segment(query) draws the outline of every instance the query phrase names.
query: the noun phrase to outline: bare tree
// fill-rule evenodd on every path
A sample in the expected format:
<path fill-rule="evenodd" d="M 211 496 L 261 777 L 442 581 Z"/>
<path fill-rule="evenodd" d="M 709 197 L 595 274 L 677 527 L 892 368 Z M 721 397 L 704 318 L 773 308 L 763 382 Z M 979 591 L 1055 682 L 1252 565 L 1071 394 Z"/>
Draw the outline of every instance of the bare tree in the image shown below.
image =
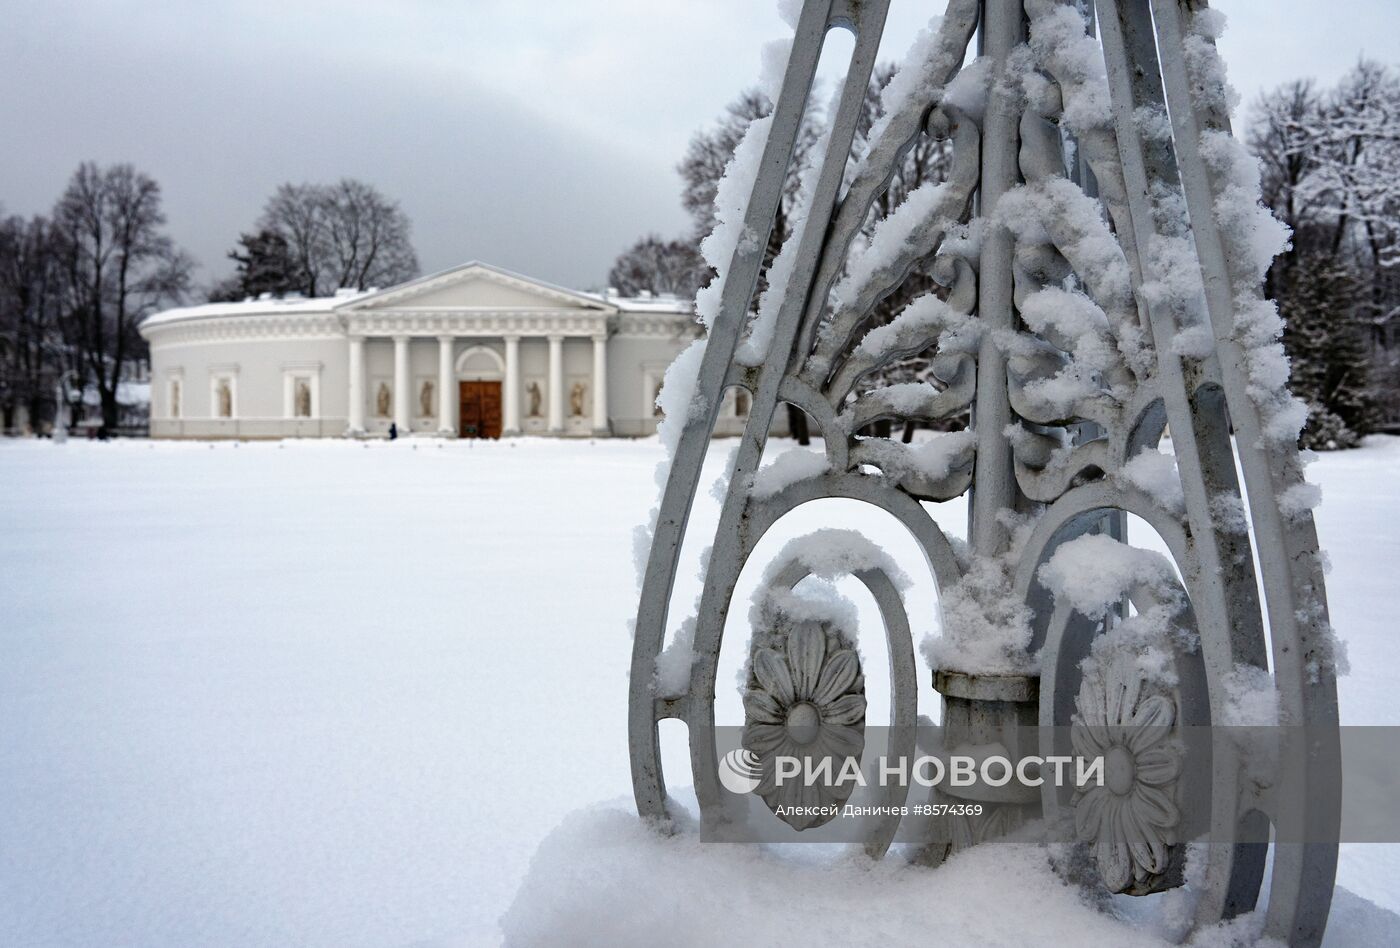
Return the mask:
<path fill-rule="evenodd" d="M 53 405 L 55 388 L 64 367 L 65 352 L 59 323 L 60 289 L 52 229 L 47 219 L 39 215 L 29 220 L 16 216 L 0 219 L 0 407 L 5 427 L 13 426 L 17 409 L 24 409 L 30 424 L 36 426 Z"/>
<path fill-rule="evenodd" d="M 372 286 L 399 283 L 418 274 L 418 262 L 410 240 L 411 224 L 400 207 L 372 186 L 353 179 L 343 179 L 334 185 L 284 184 L 271 196 L 257 224 L 262 234 L 275 234 L 286 243 L 287 254 L 295 268 L 300 291 L 311 297 L 329 294 L 339 288 L 367 289 Z"/>
<path fill-rule="evenodd" d="M 105 429 L 115 428 L 119 418 L 118 388 L 128 364 L 144 352 L 144 343 L 135 329 L 142 319 L 158 307 L 178 299 L 188 287 L 191 262 L 162 231 L 166 222 L 158 183 L 129 164 L 117 164 L 104 169 L 89 161 L 78 168 L 52 214 L 65 295 L 64 307 L 68 342 L 74 349 L 83 376 L 98 390 Z"/>
<path fill-rule="evenodd" d="M 678 239 L 667 241 L 654 234 L 649 234 L 639 240 L 618 257 L 608 275 L 608 286 L 614 288 L 624 296 L 636 296 L 643 292 L 658 294 L 672 294 L 682 299 L 693 299 L 696 293 L 710 279 L 710 272 L 693 240 Z"/>

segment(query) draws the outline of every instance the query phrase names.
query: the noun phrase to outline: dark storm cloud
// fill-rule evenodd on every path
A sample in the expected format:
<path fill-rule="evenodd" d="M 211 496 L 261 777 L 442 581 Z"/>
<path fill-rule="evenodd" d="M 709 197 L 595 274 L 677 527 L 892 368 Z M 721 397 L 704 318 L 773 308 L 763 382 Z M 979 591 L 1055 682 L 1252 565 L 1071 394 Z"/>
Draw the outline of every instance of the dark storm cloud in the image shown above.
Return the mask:
<path fill-rule="evenodd" d="M 0 203 L 12 214 L 47 211 L 79 160 L 132 161 L 163 184 L 172 233 L 201 263 L 206 281 L 227 271 L 226 251 L 278 182 L 361 177 L 400 200 L 415 223 L 415 239 L 425 271 L 479 258 L 571 285 L 599 285 L 614 254 L 646 230 L 674 234 L 685 228 L 673 166 L 692 130 L 710 120 L 730 97 L 756 77 L 760 44 L 785 30 L 770 0 L 587 0 L 525 3 L 514 0 L 291 0 L 268 2 L 0 0 Z M 1295 0 L 1277 3 L 1221 3 L 1233 22 L 1221 45 L 1247 103 L 1261 87 L 1303 74 L 1333 80 L 1363 52 L 1391 62 L 1400 59 L 1400 14 L 1390 0 L 1362 0 L 1343 9 Z M 894 0 L 882 56 L 900 55 L 940 1 Z"/>

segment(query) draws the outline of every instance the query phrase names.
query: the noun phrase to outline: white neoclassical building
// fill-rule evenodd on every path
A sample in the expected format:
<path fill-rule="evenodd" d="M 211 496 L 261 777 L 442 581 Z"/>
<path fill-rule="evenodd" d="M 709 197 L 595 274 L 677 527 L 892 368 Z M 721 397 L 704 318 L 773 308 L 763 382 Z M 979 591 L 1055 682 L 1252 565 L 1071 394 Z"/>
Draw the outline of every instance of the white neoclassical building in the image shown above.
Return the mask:
<path fill-rule="evenodd" d="M 659 417 L 654 401 L 668 363 L 699 333 L 689 303 L 667 298 L 626 298 L 573 291 L 476 261 L 387 289 L 322 298 L 261 299 L 172 309 L 152 315 L 139 328 L 151 348 L 151 435 L 166 438 L 262 438 L 383 435 L 393 423 L 399 432 L 469 437 L 533 434 L 561 436 L 641 435 L 653 434 Z M 747 396 L 731 391 L 722 410 L 722 432 L 739 433 L 748 408 Z"/>

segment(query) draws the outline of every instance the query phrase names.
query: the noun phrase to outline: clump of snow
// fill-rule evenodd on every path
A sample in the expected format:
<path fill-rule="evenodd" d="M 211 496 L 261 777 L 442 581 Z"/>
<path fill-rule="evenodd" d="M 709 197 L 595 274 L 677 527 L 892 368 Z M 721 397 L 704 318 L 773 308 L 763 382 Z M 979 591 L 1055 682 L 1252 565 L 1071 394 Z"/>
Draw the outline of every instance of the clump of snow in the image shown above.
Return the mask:
<path fill-rule="evenodd" d="M 695 616 L 685 618 L 668 644 L 656 657 L 654 689 L 657 697 L 670 698 L 684 695 L 688 692 L 692 666 L 695 660 L 694 637 L 697 622 Z"/>
<path fill-rule="evenodd" d="M 778 0 L 777 8 L 780 18 L 791 28 L 796 30 L 799 24 L 804 0 Z"/>
<path fill-rule="evenodd" d="M 881 570 L 897 588 L 904 589 L 910 585 L 910 579 L 887 552 L 863 535 L 852 530 L 832 528 L 824 528 L 788 541 L 765 571 L 764 584 L 769 583 L 790 564 L 799 563 L 818 577 L 829 580 L 863 571 Z"/>
<path fill-rule="evenodd" d="M 976 436 L 973 430 L 967 429 L 908 445 L 885 438 L 867 438 L 860 442 L 863 458 L 869 463 L 876 465 L 886 476 L 896 480 L 915 477 L 934 482 L 944 479 L 954 470 L 970 464 L 976 447 Z"/>
<path fill-rule="evenodd" d="M 1034 0 L 1026 5 L 1031 18 L 1029 47 L 1037 64 L 1056 79 L 1061 89 L 1063 113 L 1062 117 L 1071 130 L 1080 135 L 1091 129 L 1108 125 L 1111 121 L 1110 106 L 1104 59 L 1098 42 L 1086 32 L 1086 22 L 1075 6 L 1046 0 Z M 1033 87 L 1027 87 L 1028 95 L 1035 91 Z M 1034 77 L 1034 72 L 1027 71 L 1026 77 Z"/>
<path fill-rule="evenodd" d="M 1064 255 L 1082 281 L 1088 297 L 1107 314 L 1116 346 L 1124 361 L 1139 376 L 1149 372 L 1154 361 L 1137 324 L 1136 303 L 1132 295 L 1130 272 L 1125 255 L 1104 219 L 1099 202 L 1067 178 L 1051 177 L 1012 189 L 1001 196 L 992 212 L 992 219 L 1009 230 L 1022 245 L 1052 244 Z"/>
<path fill-rule="evenodd" d="M 971 262 L 977 261 L 980 257 L 982 241 L 984 235 L 985 219 L 979 216 L 971 219 L 965 223 L 952 225 L 948 229 L 940 246 L 940 256 L 960 257 Z"/>
<path fill-rule="evenodd" d="M 1239 729 L 1228 732 L 1238 751 L 1241 762 L 1254 781 L 1266 786 L 1273 782 L 1277 769 L 1280 750 L 1276 726 L 1286 723 L 1282 717 L 1279 695 L 1270 672 L 1265 668 L 1237 663 L 1223 679 L 1224 700 L 1220 708 L 1213 709 L 1217 723 L 1225 727 Z"/>
<path fill-rule="evenodd" d="M 1293 445 L 1307 418 L 1307 406 L 1288 391 L 1289 363 L 1279 339 L 1281 328 L 1274 303 L 1260 298 L 1257 288 L 1275 257 L 1290 246 L 1290 232 L 1261 201 L 1259 162 L 1229 132 L 1206 130 L 1199 141 L 1201 155 L 1212 175 L 1216 192 L 1213 210 L 1230 259 L 1235 302 L 1234 330 L 1236 339 L 1244 350 L 1250 397 L 1260 409 L 1264 439 L 1278 445 Z M 1198 95 L 1205 105 L 1227 114 L 1238 104 L 1238 97 L 1227 81 L 1225 66 L 1214 44 L 1225 24 L 1218 12 L 1205 10 L 1192 15 L 1183 45 L 1186 65 Z"/>
<path fill-rule="evenodd" d="M 1174 354 L 1190 358 L 1203 359 L 1213 354 L 1215 350 L 1215 342 L 1213 333 L 1209 326 L 1203 325 L 1197 325 L 1188 327 L 1177 332 L 1172 341 L 1171 350 Z"/>
<path fill-rule="evenodd" d="M 1138 586 L 1144 586 L 1166 599 L 1176 596 L 1176 574 L 1169 560 L 1160 553 L 1127 545 L 1104 534 L 1088 534 L 1061 544 L 1037 572 L 1038 578 L 1054 595 L 1057 602 L 1062 600 L 1091 619 L 1102 619 L 1129 591 Z"/>
<path fill-rule="evenodd" d="M 1175 687 L 1179 681 L 1176 665 L 1177 651 L 1193 651 L 1199 647 L 1199 636 L 1180 627 L 1174 622 L 1179 600 L 1169 600 L 1125 616 L 1115 623 L 1106 633 L 1095 638 L 1090 648 L 1090 653 L 1080 665 L 1086 676 L 1101 675 L 1115 662 L 1126 662 L 1146 682 L 1169 688 Z"/>
<path fill-rule="evenodd" d="M 1224 679 L 1225 703 L 1218 710 L 1216 720 L 1219 725 L 1230 727 L 1271 727 L 1281 724 L 1279 694 L 1274 685 L 1273 677 L 1267 669 L 1251 665 L 1236 664 L 1233 669 Z"/>
<path fill-rule="evenodd" d="M 662 387 L 655 400 L 656 405 L 664 414 L 658 426 L 658 434 L 668 456 L 674 455 L 684 428 L 692 418 L 699 417 L 707 407 L 698 389 L 698 375 L 705 353 L 707 340 L 702 338 L 694 341 L 676 357 L 666 370 Z"/>
<path fill-rule="evenodd" d="M 756 473 L 749 494 L 756 499 L 768 499 L 792 484 L 824 474 L 830 469 L 830 462 L 824 452 L 795 447 L 781 453 Z"/>
<path fill-rule="evenodd" d="M 902 111 L 911 98 L 921 94 L 931 100 L 937 93 L 936 80 L 945 70 L 952 55 L 951 44 L 941 41 L 942 16 L 934 16 L 918 34 L 894 74 L 881 91 L 878 114 L 867 137 L 868 141 L 875 142 L 881 138 L 893 117 Z"/>
<path fill-rule="evenodd" d="M 1224 235 L 1243 263 L 1251 268 L 1250 277 L 1256 281 L 1262 279 L 1276 256 L 1290 247 L 1290 231 L 1261 201 L 1260 170 L 1258 160 L 1248 152 L 1244 145 L 1226 132 L 1209 131 L 1202 135 L 1201 155 L 1217 178 L 1218 190 L 1215 207 L 1215 215 Z"/>
<path fill-rule="evenodd" d="M 867 247 L 857 255 L 854 246 L 848 260 L 846 275 L 832 290 L 832 298 L 840 307 L 850 307 L 856 303 L 872 278 L 897 258 L 914 236 L 924 231 L 930 218 L 940 206 L 950 186 L 945 182 L 929 181 L 910 192 L 896 208 L 876 224 Z"/>
<path fill-rule="evenodd" d="M 1236 491 L 1216 493 L 1209 501 L 1209 509 L 1212 520 L 1217 528 L 1227 533 L 1243 535 L 1249 531 L 1249 518 L 1241 494 Z"/>
<path fill-rule="evenodd" d="M 764 44 L 761 51 L 761 62 L 759 84 L 759 90 L 772 102 L 776 103 L 779 97 L 793 42 L 791 37 L 772 40 Z"/>
<path fill-rule="evenodd" d="M 1228 81 L 1223 61 L 1218 53 L 1215 42 L 1224 33 L 1225 17 L 1217 11 L 1204 9 L 1189 17 L 1186 34 L 1183 38 L 1182 49 L 1187 68 L 1196 80 L 1195 92 L 1207 106 L 1227 115 L 1233 113 L 1240 103 L 1240 96 Z"/>
<path fill-rule="evenodd" d="M 985 109 L 992 81 L 993 59 L 982 57 L 963 67 L 947 85 L 940 100 L 942 107 L 953 109 L 980 123 Z"/>
<path fill-rule="evenodd" d="M 1162 453 L 1151 447 L 1146 447 L 1124 465 L 1116 475 L 1120 479 L 1145 492 L 1163 508 L 1176 515 L 1182 514 L 1185 508 L 1184 491 L 1174 455 Z"/>
<path fill-rule="evenodd" d="M 841 594 L 834 584 L 819 577 L 808 577 L 791 590 L 761 585 L 754 592 L 749 618 L 756 635 L 764 635 L 779 627 L 790 628 L 802 623 L 817 623 L 833 630 L 838 630 L 848 645 L 854 644 L 859 623 L 858 610 L 853 602 Z M 740 689 L 747 687 L 748 668 L 740 674 Z"/>
<path fill-rule="evenodd" d="M 1036 664 L 1028 649 L 1032 637 L 1031 612 L 1027 604 L 1012 593 L 1014 566 L 1035 522 L 1003 510 L 999 519 L 1010 531 L 1012 540 L 1006 553 L 999 556 L 971 556 L 961 579 L 949 589 L 940 591 L 941 633 L 924 639 L 919 649 L 931 668 L 955 670 L 975 674 L 1015 674 L 1035 671 Z"/>
<path fill-rule="evenodd" d="M 918 297 L 902 310 L 888 323 L 869 330 L 856 347 L 856 354 L 877 360 L 890 353 L 905 350 L 926 348 L 931 341 L 937 340 L 940 352 L 949 353 L 954 352 L 975 353 L 980 340 L 981 328 L 979 321 L 973 317 L 956 311 L 934 293 L 928 293 Z"/>
<path fill-rule="evenodd" d="M 752 120 L 737 146 L 716 188 L 714 229 L 701 243 L 701 254 L 706 263 L 716 271 L 716 276 L 696 295 L 696 315 L 708 330 L 718 315 L 727 274 L 735 252 L 742 250 L 748 253 L 760 253 L 762 238 L 748 229 L 745 223 L 747 208 L 760 167 L 762 155 L 771 129 L 772 115 Z"/>
<path fill-rule="evenodd" d="M 1083 294 L 1058 287 L 1048 287 L 1030 294 L 1023 302 L 1021 314 L 1027 326 L 1067 353 L 1069 358 L 1052 377 L 1032 379 L 1024 385 L 1025 396 L 1056 416 L 1067 417 L 1078 403 L 1103 391 L 1102 378 L 1120 364 L 1120 354 L 1114 346 L 1105 314 L 1093 301 Z M 1014 336 L 1003 335 L 1009 347 L 1014 347 Z M 1119 397 L 1127 396 L 1127 392 L 1118 392 Z"/>
<path fill-rule="evenodd" d="M 1322 502 L 1321 488 L 1317 485 L 1304 480 L 1287 487 L 1279 496 L 1278 500 L 1280 512 L 1289 520 L 1299 520 L 1306 516 Z"/>
<path fill-rule="evenodd" d="M 1018 186 L 1002 195 L 993 212 L 993 219 L 1008 229 L 1025 243 L 1049 243 L 1045 230 L 1053 226 L 1058 234 L 1055 244 L 1073 264 L 1095 301 L 1102 305 L 1106 300 L 1131 298 L 1130 270 L 1121 248 L 1104 220 L 1099 203 L 1067 178 L 1049 178 L 1034 184 Z"/>
<path fill-rule="evenodd" d="M 757 310 L 750 323 L 747 334 L 736 351 L 735 359 L 742 365 L 760 366 L 768 356 L 781 307 L 791 290 L 790 284 L 810 215 L 823 160 L 829 144 L 833 123 L 827 121 L 810 151 L 810 162 L 799 174 L 798 192 L 791 215 L 791 231 L 768 269 L 767 284 L 758 301 Z"/>

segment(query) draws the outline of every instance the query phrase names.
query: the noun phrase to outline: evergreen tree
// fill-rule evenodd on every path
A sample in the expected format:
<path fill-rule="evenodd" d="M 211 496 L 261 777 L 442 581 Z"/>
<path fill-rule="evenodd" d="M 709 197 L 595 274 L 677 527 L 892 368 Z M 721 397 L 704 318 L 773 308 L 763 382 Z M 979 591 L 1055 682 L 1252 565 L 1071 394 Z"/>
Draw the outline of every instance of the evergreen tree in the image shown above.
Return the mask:
<path fill-rule="evenodd" d="M 305 282 L 292 255 L 287 240 L 280 234 L 268 228 L 252 234 L 241 234 L 238 242 L 242 250 L 236 248 L 227 255 L 238 264 L 236 274 L 216 287 L 210 294 L 212 300 L 236 300 L 268 293 L 279 296 L 300 288 Z"/>
<path fill-rule="evenodd" d="M 1359 316 L 1363 294 L 1359 282 L 1343 262 L 1327 254 L 1312 252 L 1299 257 L 1289 272 L 1279 305 L 1286 324 L 1283 342 L 1292 364 L 1290 388 L 1309 405 L 1310 416 L 1301 438 L 1304 447 L 1324 450 L 1353 447 L 1373 424 L 1368 371 L 1369 356 L 1365 326 Z"/>

